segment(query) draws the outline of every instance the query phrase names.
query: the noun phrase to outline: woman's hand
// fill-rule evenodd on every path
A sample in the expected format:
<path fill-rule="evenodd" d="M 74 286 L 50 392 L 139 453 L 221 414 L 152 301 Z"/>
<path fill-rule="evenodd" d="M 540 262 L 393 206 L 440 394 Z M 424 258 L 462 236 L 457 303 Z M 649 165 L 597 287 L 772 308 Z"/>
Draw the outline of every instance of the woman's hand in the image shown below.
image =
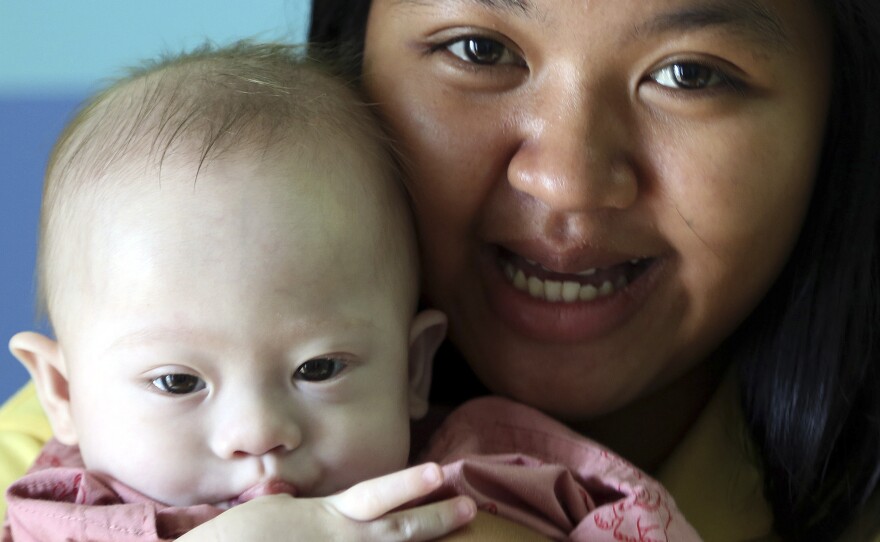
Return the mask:
<path fill-rule="evenodd" d="M 315 540 L 354 541 L 419 541 L 435 539 L 453 531 L 472 520 L 476 513 L 475 503 L 468 497 L 460 497 L 400 511 L 391 511 L 417 498 L 427 495 L 442 484 L 442 470 L 435 464 L 424 464 L 360 483 L 343 492 L 324 498 L 294 498 L 283 494 L 258 498 L 231 509 L 180 538 L 180 542 L 209 541 L 311 541 Z"/>

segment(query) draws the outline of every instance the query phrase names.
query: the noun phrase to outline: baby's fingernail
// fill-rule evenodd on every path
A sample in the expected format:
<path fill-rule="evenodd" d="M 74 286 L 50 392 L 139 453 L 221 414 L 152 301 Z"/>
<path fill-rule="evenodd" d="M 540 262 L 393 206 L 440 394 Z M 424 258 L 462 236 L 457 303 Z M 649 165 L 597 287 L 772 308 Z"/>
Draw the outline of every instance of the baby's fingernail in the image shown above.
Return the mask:
<path fill-rule="evenodd" d="M 475 504 L 472 500 L 468 499 L 460 499 L 456 506 L 457 513 L 461 519 L 465 520 L 469 520 L 474 517 L 476 513 L 476 509 Z"/>
<path fill-rule="evenodd" d="M 423 471 L 422 476 L 424 481 L 431 485 L 438 485 L 441 481 L 441 473 L 439 467 L 436 465 L 428 465 Z"/>

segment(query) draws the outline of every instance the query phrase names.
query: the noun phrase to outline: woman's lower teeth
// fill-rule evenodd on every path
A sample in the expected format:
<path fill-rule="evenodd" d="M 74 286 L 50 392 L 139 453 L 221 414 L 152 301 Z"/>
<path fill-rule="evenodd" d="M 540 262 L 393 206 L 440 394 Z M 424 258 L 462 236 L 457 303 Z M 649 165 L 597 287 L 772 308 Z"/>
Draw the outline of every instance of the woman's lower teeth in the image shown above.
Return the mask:
<path fill-rule="evenodd" d="M 580 301 L 591 301 L 595 299 L 608 296 L 627 285 L 627 279 L 623 276 L 619 277 L 615 283 L 609 280 L 605 280 L 599 285 L 585 284 L 575 281 L 565 281 L 543 280 L 533 276 L 528 276 L 520 269 L 516 269 L 512 264 L 504 265 L 504 272 L 515 288 L 528 294 L 533 298 L 554 302 L 574 303 Z"/>

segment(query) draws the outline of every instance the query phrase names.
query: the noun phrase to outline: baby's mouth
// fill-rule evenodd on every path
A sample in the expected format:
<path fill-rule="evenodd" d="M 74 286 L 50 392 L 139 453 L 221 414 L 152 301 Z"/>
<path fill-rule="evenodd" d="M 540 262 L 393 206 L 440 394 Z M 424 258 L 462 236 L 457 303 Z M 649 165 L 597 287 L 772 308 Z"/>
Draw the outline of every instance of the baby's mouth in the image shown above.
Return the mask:
<path fill-rule="evenodd" d="M 641 275 L 651 265 L 653 258 L 636 258 L 612 266 L 587 268 L 574 273 L 561 273 L 548 269 L 539 263 L 522 257 L 504 249 L 499 249 L 498 261 L 503 274 L 514 288 L 527 294 L 533 298 L 554 303 L 567 303 L 590 302 L 613 294 L 624 289 Z"/>
<path fill-rule="evenodd" d="M 266 481 L 258 483 L 245 491 L 237 497 L 228 502 L 230 506 L 235 506 L 263 496 L 270 495 L 287 494 L 295 497 L 297 493 L 296 487 L 292 484 L 280 479 L 271 479 Z"/>

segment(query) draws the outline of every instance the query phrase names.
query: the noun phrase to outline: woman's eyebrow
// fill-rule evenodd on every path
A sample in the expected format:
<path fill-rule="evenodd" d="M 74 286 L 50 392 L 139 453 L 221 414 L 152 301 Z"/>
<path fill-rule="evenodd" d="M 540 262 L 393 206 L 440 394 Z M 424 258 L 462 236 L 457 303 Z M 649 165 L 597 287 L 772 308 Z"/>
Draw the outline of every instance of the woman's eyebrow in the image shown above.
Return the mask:
<path fill-rule="evenodd" d="M 637 24 L 631 36 L 640 39 L 647 35 L 667 33 L 677 31 L 682 32 L 717 27 L 739 34 L 758 44 L 777 48 L 791 48 L 791 43 L 785 31 L 785 25 L 777 13 L 758 0 L 695 0 L 688 5 L 657 14 L 645 22 Z M 476 5 L 525 17 L 538 17 L 538 8 L 529 0 L 445 0 L 449 2 Z M 443 0 L 397 0 L 398 4 L 419 5 L 439 5 Z"/>
<path fill-rule="evenodd" d="M 784 24 L 778 14 L 758 1 L 730 0 L 715 0 L 710 2 L 705 2 L 662 13 L 639 25 L 634 30 L 634 37 L 639 38 L 652 34 L 659 34 L 671 32 L 684 32 L 716 27 L 734 32 L 753 42 L 775 48 L 791 48 L 791 43 L 785 31 Z"/>
<path fill-rule="evenodd" d="M 476 4 L 490 9 L 513 13 L 519 15 L 530 15 L 535 12 L 533 4 L 530 0 L 452 0 L 460 4 Z M 438 0 L 398 0 L 398 4 L 423 5 L 432 5 L 442 3 Z"/>

